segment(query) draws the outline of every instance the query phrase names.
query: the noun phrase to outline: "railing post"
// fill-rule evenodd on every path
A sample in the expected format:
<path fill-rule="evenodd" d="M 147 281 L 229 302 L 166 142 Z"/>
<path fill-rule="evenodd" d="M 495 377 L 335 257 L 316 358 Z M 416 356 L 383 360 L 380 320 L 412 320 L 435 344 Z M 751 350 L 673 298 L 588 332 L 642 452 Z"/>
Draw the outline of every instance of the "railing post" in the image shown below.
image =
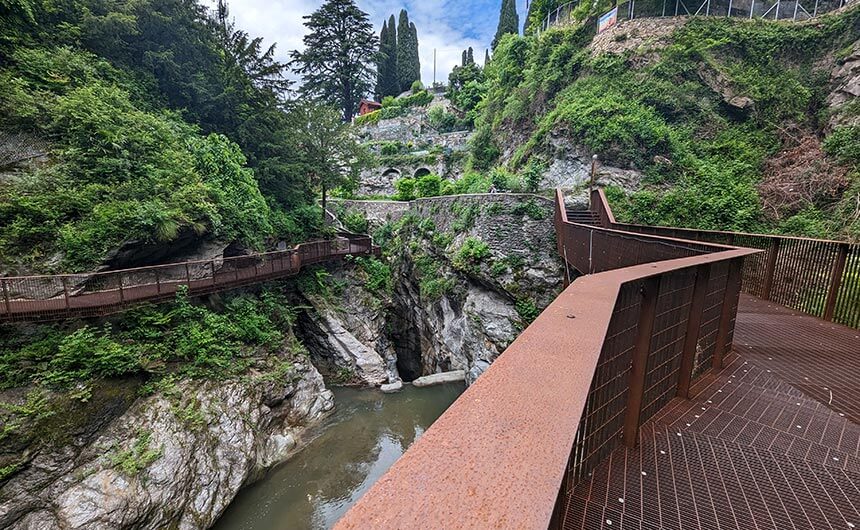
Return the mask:
<path fill-rule="evenodd" d="M 123 276 L 121 272 L 119 275 L 119 288 L 120 302 L 124 304 L 124 299 L 123 280 Z"/>
<path fill-rule="evenodd" d="M 635 447 L 638 438 L 639 420 L 641 412 L 644 391 L 648 357 L 650 349 L 661 277 L 657 276 L 646 279 L 643 283 L 641 290 L 642 297 L 637 328 L 637 335 L 633 353 L 627 403 L 623 431 L 623 442 L 628 447 Z"/>
<path fill-rule="evenodd" d="M 831 275 L 831 279 L 825 305 L 824 319 L 828 321 L 832 321 L 834 316 L 837 301 L 847 259 L 848 249 L 848 244 L 843 243 L 839 245 L 837 257 Z"/>
<path fill-rule="evenodd" d="M 184 263 L 186 275 L 186 283 L 190 292 L 191 282 L 190 271 L 188 262 Z"/>
<path fill-rule="evenodd" d="M 6 313 L 11 315 L 11 307 L 10 298 L 8 290 L 7 281 L 6 279 L 0 279 L 0 283 L 2 283 L 2 289 L 5 303 Z"/>
<path fill-rule="evenodd" d="M 69 295 L 68 291 L 67 278 L 66 276 L 61 276 L 61 283 L 62 283 L 65 302 L 65 307 L 68 309 L 70 306 Z"/>
<path fill-rule="evenodd" d="M 775 237 L 771 239 L 771 246 L 768 253 L 765 270 L 765 274 L 762 292 L 762 298 L 766 300 L 770 300 L 778 254 L 780 249 L 781 238 Z"/>
<path fill-rule="evenodd" d="M 701 328 L 702 317 L 707 293 L 707 289 L 710 276 L 710 265 L 705 264 L 696 268 L 695 275 L 695 281 L 690 308 L 688 315 L 686 332 L 679 370 L 679 376 L 677 390 L 677 396 L 689 399 L 689 392 Z"/>
<path fill-rule="evenodd" d="M 161 288 L 160 275 L 159 268 L 155 268 L 155 275 L 157 290 L 157 294 L 161 294 Z"/>
<path fill-rule="evenodd" d="M 732 320 L 736 315 L 736 308 L 740 293 L 742 280 L 742 272 L 743 258 L 732 260 L 729 264 L 729 269 L 724 294 L 719 325 L 712 362 L 712 368 L 718 370 L 722 369 L 724 364 L 724 354 L 731 344 L 728 340 L 728 336 L 732 326 Z"/>
<path fill-rule="evenodd" d="M 211 259 L 210 264 L 210 269 L 212 276 L 212 285 L 215 285 L 215 261 Z"/>

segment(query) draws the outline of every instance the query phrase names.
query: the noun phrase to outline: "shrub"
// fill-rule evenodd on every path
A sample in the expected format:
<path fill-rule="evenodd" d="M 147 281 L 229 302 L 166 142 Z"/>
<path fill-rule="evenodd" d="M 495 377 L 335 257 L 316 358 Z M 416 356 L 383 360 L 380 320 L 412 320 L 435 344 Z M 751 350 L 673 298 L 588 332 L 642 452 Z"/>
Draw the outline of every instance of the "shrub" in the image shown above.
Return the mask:
<path fill-rule="evenodd" d="M 369 291 L 379 294 L 391 294 L 393 287 L 393 281 L 390 267 L 386 264 L 376 258 L 371 257 L 369 258 L 358 258 L 356 261 L 363 272 L 365 276 L 365 288 Z"/>
<path fill-rule="evenodd" d="M 432 197 L 439 196 L 441 193 L 442 179 L 437 175 L 429 174 L 418 178 L 415 182 L 415 195 L 418 197 Z"/>
<path fill-rule="evenodd" d="M 420 91 L 424 89 L 423 83 L 419 80 L 415 80 L 412 84 L 410 89 L 413 94 L 417 94 Z"/>
<path fill-rule="evenodd" d="M 481 261 L 490 255 L 489 245 L 479 239 L 472 237 L 467 237 L 460 248 L 456 251 L 453 257 L 452 263 L 456 269 L 463 271 L 470 271 L 474 272 Z"/>
<path fill-rule="evenodd" d="M 527 325 L 533 322 L 539 315 L 540 311 L 536 306 L 533 300 L 524 298 L 516 301 L 515 306 L 516 311 L 523 323 Z"/>
<path fill-rule="evenodd" d="M 346 229 L 351 232 L 358 234 L 367 234 L 369 225 L 367 218 L 362 213 L 355 211 L 350 211 L 341 217 L 341 219 Z"/>
<path fill-rule="evenodd" d="M 410 201 L 415 199 L 415 189 L 416 181 L 412 178 L 407 177 L 396 180 L 394 184 L 396 191 L 395 200 L 404 201 Z"/>

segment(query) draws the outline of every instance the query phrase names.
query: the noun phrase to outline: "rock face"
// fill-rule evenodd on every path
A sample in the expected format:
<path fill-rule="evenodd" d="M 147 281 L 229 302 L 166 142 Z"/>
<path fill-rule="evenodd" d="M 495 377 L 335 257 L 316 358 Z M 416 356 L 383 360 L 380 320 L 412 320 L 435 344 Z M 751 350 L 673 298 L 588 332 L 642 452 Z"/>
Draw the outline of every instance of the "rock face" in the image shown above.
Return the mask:
<path fill-rule="evenodd" d="M 555 297 L 561 285 L 563 267 L 555 254 L 552 202 L 545 198 L 527 194 L 484 194 L 421 199 L 411 202 L 406 212 L 398 202 L 399 228 L 395 233 L 396 245 L 389 250 L 395 290 L 385 319 L 399 377 L 408 382 L 426 375 L 456 370 L 470 372 L 472 381 L 503 351 L 533 317 Z M 384 203 L 367 202 L 345 205 L 347 211 L 380 212 Z M 474 244 L 486 246 L 479 260 L 464 262 L 464 248 Z M 343 315 L 360 315 L 360 322 L 375 322 L 375 316 L 362 315 L 360 305 L 345 304 Z M 363 336 L 361 324 L 354 322 L 344 327 Z M 381 358 L 392 359 L 391 353 L 380 352 Z"/>
<path fill-rule="evenodd" d="M 0 487 L 0 527 L 26 530 L 63 529 L 199 529 L 211 526 L 242 486 L 259 475 L 262 470 L 285 459 L 295 448 L 303 428 L 333 408 L 333 400 L 319 373 L 310 364 L 297 364 L 282 377 L 261 375 L 225 382 L 182 381 L 170 390 L 140 399 L 91 439 L 78 439 L 61 449 L 41 451 L 24 469 Z"/>
<path fill-rule="evenodd" d="M 836 61 L 831 70 L 830 77 L 832 90 L 826 99 L 830 117 L 827 125 L 830 130 L 838 126 L 847 125 L 860 125 L 860 116 L 855 112 L 846 112 L 849 103 L 856 102 L 860 94 L 860 41 L 857 41 L 846 56 Z"/>
<path fill-rule="evenodd" d="M 548 189 L 561 188 L 567 190 L 580 190 L 588 186 L 591 176 L 592 153 L 573 143 L 563 131 L 554 131 L 549 140 L 550 147 L 549 160 L 549 166 L 540 183 L 540 189 Z M 618 186 L 626 190 L 638 190 L 643 175 L 640 171 L 615 167 L 598 160 L 596 168 L 596 184 L 601 187 L 609 185 Z"/>
<path fill-rule="evenodd" d="M 311 309 L 300 314 L 298 331 L 316 366 L 333 377 L 338 382 L 374 386 L 399 381 L 395 350 L 386 331 L 387 325 L 387 309 L 390 302 L 378 293 L 372 293 L 365 289 L 354 266 L 331 266 L 330 271 L 333 281 L 343 287 L 338 295 L 336 304 L 317 295 L 307 292 L 303 293 L 306 303 Z"/>

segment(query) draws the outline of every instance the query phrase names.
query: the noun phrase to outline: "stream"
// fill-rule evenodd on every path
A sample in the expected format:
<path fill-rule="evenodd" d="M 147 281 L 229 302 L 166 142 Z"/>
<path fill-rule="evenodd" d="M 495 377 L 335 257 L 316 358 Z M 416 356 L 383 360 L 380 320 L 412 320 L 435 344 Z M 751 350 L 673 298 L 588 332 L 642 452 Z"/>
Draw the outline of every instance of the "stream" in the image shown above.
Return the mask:
<path fill-rule="evenodd" d="M 240 492 L 213 528 L 217 530 L 297 530 L 330 528 L 447 408 L 466 389 L 464 384 L 447 384 L 419 389 L 406 384 L 401 392 L 387 395 L 375 390 L 343 388 L 334 388 L 336 411 L 306 435 L 307 446 L 285 463 L 271 471 L 262 479 Z"/>

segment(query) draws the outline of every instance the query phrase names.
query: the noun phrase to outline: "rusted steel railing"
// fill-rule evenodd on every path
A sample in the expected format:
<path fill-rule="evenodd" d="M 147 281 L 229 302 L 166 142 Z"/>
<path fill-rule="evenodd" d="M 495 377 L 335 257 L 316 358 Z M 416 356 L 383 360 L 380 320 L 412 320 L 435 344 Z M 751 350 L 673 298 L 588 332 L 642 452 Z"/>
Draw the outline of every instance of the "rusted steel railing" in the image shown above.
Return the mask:
<path fill-rule="evenodd" d="M 721 245 L 645 235 L 568 222 L 562 196 L 557 193 L 555 220 L 559 251 L 568 263 L 586 274 L 569 285 L 373 487 L 338 523 L 337 529 L 380 528 L 500 528 L 541 529 L 564 526 L 561 503 L 575 483 L 621 443 L 635 444 L 639 427 L 673 397 L 688 395 L 691 381 L 710 367 L 721 368 L 723 355 L 730 350 L 745 258 L 759 251 Z"/>
<path fill-rule="evenodd" d="M 226 258 L 185 262 L 95 273 L 10 277 L 0 277 L 0 291 L 2 298 L 0 305 L 0 321 L 46 321 L 82 317 L 102 316 L 122 311 L 135 304 L 172 299 L 181 286 L 187 287 L 189 294 L 195 296 L 252 284 L 297 274 L 303 266 L 353 255 L 371 254 L 376 250 L 368 236 L 351 236 L 305 243 L 288 250 Z"/>
<path fill-rule="evenodd" d="M 592 198 L 592 208 L 600 217 L 604 227 L 630 232 L 734 245 L 758 249 L 764 252 L 746 259 L 742 273 L 745 292 L 796 310 L 857 329 L 860 328 L 860 245 L 837 241 L 773 235 L 714 231 L 617 223 L 612 215 L 603 190 L 594 190 Z"/>

